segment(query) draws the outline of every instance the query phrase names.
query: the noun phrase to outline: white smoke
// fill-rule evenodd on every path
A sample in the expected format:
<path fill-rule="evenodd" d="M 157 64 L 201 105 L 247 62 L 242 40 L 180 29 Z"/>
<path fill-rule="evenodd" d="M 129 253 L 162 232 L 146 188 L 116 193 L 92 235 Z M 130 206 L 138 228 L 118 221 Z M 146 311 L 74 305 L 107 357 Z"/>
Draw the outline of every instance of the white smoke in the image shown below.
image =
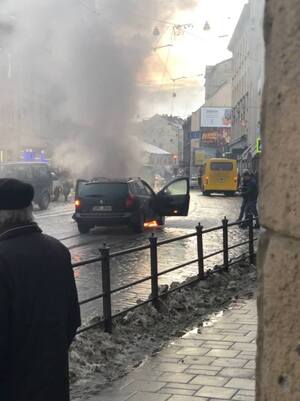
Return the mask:
<path fill-rule="evenodd" d="M 139 162 L 139 149 L 130 141 L 129 123 L 137 113 L 137 106 L 141 95 L 136 84 L 138 75 L 144 71 L 146 58 L 151 54 L 154 37 L 152 33 L 157 21 L 171 18 L 178 8 L 192 7 L 196 0 L 100 0 L 96 11 L 92 0 L 7 0 L 1 8 L 6 7 L 7 12 L 14 17 L 15 26 L 8 45 L 22 57 L 22 72 L 32 80 L 42 95 L 46 97 L 49 110 L 52 140 L 57 144 L 54 159 L 57 164 L 70 168 L 78 175 L 89 168 L 90 174 L 112 176 L 134 174 Z"/>

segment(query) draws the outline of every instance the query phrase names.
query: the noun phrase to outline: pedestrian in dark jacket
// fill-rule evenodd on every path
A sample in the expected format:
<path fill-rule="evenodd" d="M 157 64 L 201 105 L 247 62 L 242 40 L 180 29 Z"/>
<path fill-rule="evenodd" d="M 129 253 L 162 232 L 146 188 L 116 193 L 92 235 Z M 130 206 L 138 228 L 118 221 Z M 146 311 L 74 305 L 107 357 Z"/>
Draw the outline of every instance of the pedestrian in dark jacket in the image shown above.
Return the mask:
<path fill-rule="evenodd" d="M 57 240 L 44 234 L 32 218 L 32 210 L 33 188 L 29 185 L 13 179 L 0 179 L 0 401 L 69 401 L 68 358 L 68 349 L 80 324 L 80 314 L 69 250 Z"/>
<path fill-rule="evenodd" d="M 245 187 L 242 192 L 242 195 L 246 202 L 245 209 L 245 215 L 246 219 L 252 218 L 251 217 L 251 216 L 255 218 L 256 221 L 255 228 L 259 228 L 259 224 L 257 207 L 258 191 L 258 186 L 255 178 L 254 178 L 248 171 L 244 172 L 243 177 L 245 183 Z M 248 225 L 244 225 L 242 227 L 246 226 Z"/>
<path fill-rule="evenodd" d="M 244 196 L 243 197 L 243 192 L 245 192 L 246 188 L 246 182 L 242 179 L 240 179 L 239 192 L 241 193 L 242 199 L 242 203 L 240 209 L 240 213 L 237 221 L 240 222 L 242 222 L 243 219 L 245 214 L 246 204 L 247 202 Z"/>
<path fill-rule="evenodd" d="M 65 180 L 62 185 L 63 187 L 63 192 L 65 200 L 66 203 L 68 201 L 68 197 L 70 194 L 72 186 L 72 184 L 69 180 Z"/>

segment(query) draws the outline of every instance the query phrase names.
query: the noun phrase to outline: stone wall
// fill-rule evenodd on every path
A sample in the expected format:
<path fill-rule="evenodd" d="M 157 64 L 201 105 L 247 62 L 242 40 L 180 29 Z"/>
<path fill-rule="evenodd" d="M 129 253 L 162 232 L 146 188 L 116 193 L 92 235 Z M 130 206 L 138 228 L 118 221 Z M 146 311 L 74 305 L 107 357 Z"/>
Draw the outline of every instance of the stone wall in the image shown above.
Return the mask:
<path fill-rule="evenodd" d="M 300 401 L 300 395 L 300 191 L 300 65 L 299 61 L 300 47 L 300 0 L 267 0 L 265 20 L 266 62 L 266 78 L 262 116 L 263 122 L 263 150 L 261 170 L 261 192 L 260 207 L 262 224 L 267 230 L 261 239 L 259 260 L 260 276 L 260 283 L 258 303 L 259 322 L 257 369 L 257 401 Z"/>

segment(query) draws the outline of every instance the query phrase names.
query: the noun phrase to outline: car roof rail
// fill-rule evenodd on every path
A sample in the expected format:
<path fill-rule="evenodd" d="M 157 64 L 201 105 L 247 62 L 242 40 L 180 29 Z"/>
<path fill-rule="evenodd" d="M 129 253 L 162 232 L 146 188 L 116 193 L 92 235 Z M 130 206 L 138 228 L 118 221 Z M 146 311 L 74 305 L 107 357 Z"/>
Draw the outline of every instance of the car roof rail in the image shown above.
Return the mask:
<path fill-rule="evenodd" d="M 90 182 L 103 181 L 108 181 L 106 182 L 110 181 L 110 179 L 106 177 L 95 177 L 93 178 L 92 178 Z"/>

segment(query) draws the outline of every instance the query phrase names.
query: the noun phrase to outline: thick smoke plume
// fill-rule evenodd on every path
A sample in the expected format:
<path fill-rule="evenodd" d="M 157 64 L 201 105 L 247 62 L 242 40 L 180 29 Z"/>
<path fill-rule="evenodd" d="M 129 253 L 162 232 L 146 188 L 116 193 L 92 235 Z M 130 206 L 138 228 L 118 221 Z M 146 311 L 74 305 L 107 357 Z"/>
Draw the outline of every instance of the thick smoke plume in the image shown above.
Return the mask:
<path fill-rule="evenodd" d="M 22 73 L 34 81 L 34 85 L 47 100 L 49 111 L 52 140 L 55 144 L 54 161 L 64 167 L 70 168 L 76 174 L 115 176 L 134 174 L 137 170 L 139 159 L 139 150 L 130 138 L 129 123 L 138 114 L 137 107 L 140 95 L 136 81 L 145 69 L 145 61 L 151 53 L 154 39 L 153 30 L 159 20 L 170 19 L 178 9 L 192 7 L 196 0 L 98 0 L 96 10 L 93 0 L 9 0 L 0 2 L 0 8 L 13 17 L 14 29 L 10 31 L 9 46 L 22 57 Z"/>

